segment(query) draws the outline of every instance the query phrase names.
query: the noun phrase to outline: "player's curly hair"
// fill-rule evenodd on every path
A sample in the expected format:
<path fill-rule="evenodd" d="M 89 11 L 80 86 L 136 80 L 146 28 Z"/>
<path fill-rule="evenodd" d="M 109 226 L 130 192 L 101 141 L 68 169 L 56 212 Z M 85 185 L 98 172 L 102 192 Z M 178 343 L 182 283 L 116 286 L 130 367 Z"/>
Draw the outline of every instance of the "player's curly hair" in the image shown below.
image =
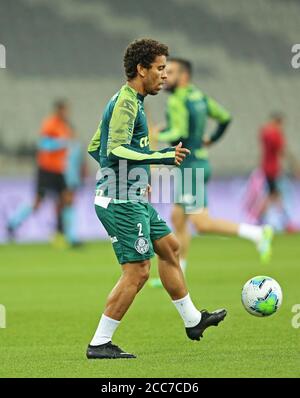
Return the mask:
<path fill-rule="evenodd" d="M 149 69 L 157 56 L 161 56 L 163 55 L 168 56 L 168 46 L 157 41 L 152 39 L 143 38 L 136 40 L 129 44 L 125 52 L 124 59 L 124 66 L 126 75 L 129 80 L 137 76 L 137 65 L 140 64 L 145 68 Z"/>

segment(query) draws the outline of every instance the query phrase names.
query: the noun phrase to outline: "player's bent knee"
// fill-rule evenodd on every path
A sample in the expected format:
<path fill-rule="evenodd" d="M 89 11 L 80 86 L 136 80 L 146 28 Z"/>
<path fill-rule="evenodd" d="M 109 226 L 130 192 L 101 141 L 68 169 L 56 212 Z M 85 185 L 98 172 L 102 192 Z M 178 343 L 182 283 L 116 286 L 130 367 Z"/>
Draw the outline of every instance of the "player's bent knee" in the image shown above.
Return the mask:
<path fill-rule="evenodd" d="M 141 269 L 138 275 L 139 277 L 139 282 L 142 286 L 145 282 L 146 283 L 150 276 L 150 272 L 148 268 L 144 268 L 142 269 Z"/>
<path fill-rule="evenodd" d="M 130 282 L 137 286 L 139 288 L 141 288 L 146 282 L 149 278 L 150 274 L 150 261 L 148 260 L 143 260 L 145 261 L 130 263 L 126 264 L 123 268 L 124 268 L 124 273 L 126 277 L 130 280 Z"/>
<path fill-rule="evenodd" d="M 179 255 L 180 249 L 180 245 L 178 240 L 174 234 L 170 234 L 156 241 L 154 241 L 154 249 L 156 253 L 162 261 L 165 261 L 169 263 L 176 263 Z"/>
<path fill-rule="evenodd" d="M 171 249 L 175 256 L 178 256 L 180 251 L 180 244 L 178 240 L 175 236 L 172 236 L 172 239 L 170 239 L 170 245 Z"/>

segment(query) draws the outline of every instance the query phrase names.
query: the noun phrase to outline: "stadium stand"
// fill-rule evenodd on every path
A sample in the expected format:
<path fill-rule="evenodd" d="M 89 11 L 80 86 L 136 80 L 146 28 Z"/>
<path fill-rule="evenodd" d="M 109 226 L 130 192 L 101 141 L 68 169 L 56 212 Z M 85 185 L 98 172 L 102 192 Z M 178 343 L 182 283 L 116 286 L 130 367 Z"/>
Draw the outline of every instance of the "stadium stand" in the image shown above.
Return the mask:
<path fill-rule="evenodd" d="M 164 8 L 155 7 L 152 2 L 143 1 L 138 4 L 132 0 L 97 1 L 69 0 L 62 1 L 22 0 L 2 0 L 0 16 L 0 41 L 7 49 L 7 68 L 0 71 L 1 103 L 0 109 L 1 173 L 10 174 L 21 173 L 4 154 L 11 153 L 17 145 L 30 146 L 34 144 L 41 120 L 49 110 L 53 99 L 61 96 L 70 98 L 73 104 L 73 117 L 75 125 L 83 141 L 87 142 L 94 131 L 102 112 L 102 107 L 121 83 L 122 71 L 122 53 L 128 42 L 137 37 L 152 36 L 169 44 L 172 55 L 180 55 L 190 58 L 195 64 L 194 81 L 205 91 L 219 100 L 232 112 L 234 121 L 223 144 L 213 149 L 211 155 L 216 175 L 246 174 L 258 164 L 257 129 L 272 109 L 280 109 L 286 114 L 288 140 L 296 152 L 300 152 L 297 127 L 298 117 L 298 98 L 300 86 L 299 71 L 291 67 L 291 46 L 299 41 L 298 28 L 299 2 L 291 0 L 283 2 L 276 0 L 255 0 L 250 3 L 245 0 L 211 1 L 186 0 L 182 2 L 174 0 L 164 0 Z M 163 94 L 157 100 L 149 99 L 149 108 L 154 121 L 163 121 L 162 106 L 166 98 Z M 24 159 L 23 173 L 28 173 L 33 166 Z"/>

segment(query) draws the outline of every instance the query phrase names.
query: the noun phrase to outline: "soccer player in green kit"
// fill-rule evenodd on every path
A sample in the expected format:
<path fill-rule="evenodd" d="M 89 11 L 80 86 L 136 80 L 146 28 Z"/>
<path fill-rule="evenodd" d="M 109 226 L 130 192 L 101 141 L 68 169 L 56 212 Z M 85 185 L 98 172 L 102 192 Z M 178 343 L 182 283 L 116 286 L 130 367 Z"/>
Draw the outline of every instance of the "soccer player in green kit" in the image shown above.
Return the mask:
<path fill-rule="evenodd" d="M 90 144 L 88 151 L 99 163 L 101 168 L 96 190 L 95 205 L 97 215 L 111 239 L 116 256 L 122 268 L 122 275 L 108 297 L 105 308 L 94 336 L 87 349 L 87 358 L 92 359 L 115 358 L 135 358 L 135 355 L 125 352 L 111 342 L 113 334 L 138 293 L 148 279 L 150 267 L 150 258 L 156 253 L 158 257 L 158 267 L 161 280 L 183 320 L 188 338 L 198 341 L 208 326 L 215 326 L 226 317 L 226 310 L 220 310 L 210 313 L 204 310 L 200 311 L 195 307 L 188 292 L 179 262 L 179 243 L 166 224 L 145 198 L 149 182 L 150 164 L 180 165 L 189 151 L 180 143 L 175 147 L 170 147 L 160 151 L 150 151 L 149 146 L 148 128 L 143 104 L 145 96 L 158 94 L 166 79 L 166 58 L 168 54 L 168 47 L 154 40 L 148 39 L 140 39 L 131 43 L 126 50 L 124 57 L 124 65 L 127 82 L 108 103 L 104 111 L 101 123 Z"/>
<path fill-rule="evenodd" d="M 174 145 L 181 141 L 184 147 L 190 149 L 191 153 L 179 167 L 183 170 L 188 167 L 193 170 L 193 180 L 189 191 L 183 189 L 184 178 L 180 183 L 181 188 L 175 182 L 175 204 L 172 211 L 172 221 L 177 238 L 181 244 L 180 255 L 180 262 L 183 273 L 186 268 L 186 260 L 191 236 L 188 227 L 188 220 L 193 224 L 198 233 L 216 233 L 226 235 L 235 235 L 249 240 L 255 243 L 260 254 L 262 262 L 268 263 L 271 255 L 271 244 L 273 236 L 273 232 L 270 226 L 263 227 L 246 224 L 238 224 L 225 220 L 212 218 L 209 213 L 208 208 L 206 185 L 211 175 L 211 171 L 206 148 L 219 140 L 227 128 L 231 120 L 230 114 L 212 98 L 203 93 L 191 83 L 192 65 L 187 59 L 173 58 L 168 60 L 167 71 L 167 81 L 164 88 L 172 94 L 168 97 L 167 114 L 167 128 L 158 133 L 158 139 L 163 142 L 170 142 Z M 192 205 L 190 201 L 195 194 L 195 184 L 201 184 L 204 191 L 204 202 L 200 208 Z M 205 128 L 208 117 L 213 119 L 219 124 L 209 138 L 205 138 Z M 194 173 L 197 168 L 204 170 L 204 181 L 197 181 Z M 150 281 L 152 286 L 162 286 L 158 278 Z"/>

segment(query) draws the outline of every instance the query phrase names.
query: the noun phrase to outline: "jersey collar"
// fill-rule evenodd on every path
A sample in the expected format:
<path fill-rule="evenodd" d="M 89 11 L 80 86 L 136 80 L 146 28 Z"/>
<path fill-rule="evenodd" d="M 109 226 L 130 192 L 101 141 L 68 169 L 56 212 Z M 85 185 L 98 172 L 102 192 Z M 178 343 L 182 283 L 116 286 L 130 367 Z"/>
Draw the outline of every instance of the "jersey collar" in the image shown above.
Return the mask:
<path fill-rule="evenodd" d="M 139 100 L 143 102 L 145 97 L 145 96 L 142 95 L 135 90 L 135 89 L 128 85 L 128 83 L 126 83 L 126 85 L 129 89 L 130 90 L 132 91 Z"/>

